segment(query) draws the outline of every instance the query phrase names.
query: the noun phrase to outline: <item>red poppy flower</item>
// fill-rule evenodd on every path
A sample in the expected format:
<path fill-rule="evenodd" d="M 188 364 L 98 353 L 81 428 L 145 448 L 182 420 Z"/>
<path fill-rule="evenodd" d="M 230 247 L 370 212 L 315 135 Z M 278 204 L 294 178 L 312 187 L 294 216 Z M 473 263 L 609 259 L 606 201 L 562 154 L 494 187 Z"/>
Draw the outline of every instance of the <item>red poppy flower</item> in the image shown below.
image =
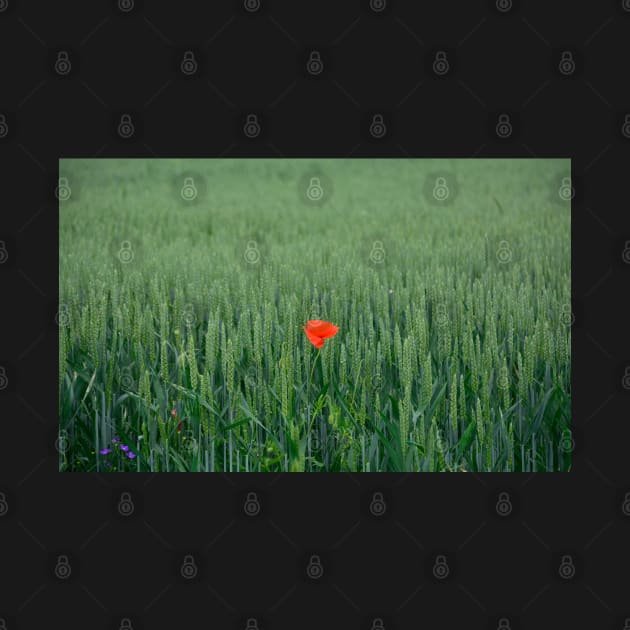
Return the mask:
<path fill-rule="evenodd" d="M 325 339 L 334 337 L 340 328 L 329 322 L 321 320 L 309 320 L 306 326 L 302 327 L 308 339 L 316 348 L 320 349 L 324 344 Z"/>

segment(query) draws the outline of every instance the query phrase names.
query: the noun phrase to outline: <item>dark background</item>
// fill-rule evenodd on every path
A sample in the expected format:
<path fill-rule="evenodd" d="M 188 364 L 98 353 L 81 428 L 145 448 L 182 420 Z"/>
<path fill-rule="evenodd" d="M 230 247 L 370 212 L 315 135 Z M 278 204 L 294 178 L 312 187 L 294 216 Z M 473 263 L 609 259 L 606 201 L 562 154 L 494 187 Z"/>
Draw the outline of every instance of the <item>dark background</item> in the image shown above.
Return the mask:
<path fill-rule="evenodd" d="M 628 469 L 630 378 L 627 293 L 630 265 L 629 174 L 630 128 L 623 126 L 630 111 L 630 1 L 548 2 L 511 0 L 449 2 L 263 0 L 161 3 L 144 0 L 34 2 L 0 0 L 0 279 L 3 297 L 0 306 L 0 628 L 211 628 L 272 629 L 533 628 L 630 628 L 630 477 Z M 567 440 L 575 461 L 570 474 L 498 475 L 86 475 L 58 473 L 57 384 L 58 162 L 60 157 L 274 156 L 571 157 L 573 166 L 573 433 Z M 261 132 L 248 138 L 243 125 L 255 113 Z M 510 135 L 496 135 L 498 116 L 508 114 Z M 374 114 L 381 115 L 387 133 L 369 134 Z M 131 138 L 117 133 L 123 114 L 131 117 Z M 192 50 L 196 71 L 185 75 L 180 62 Z M 319 75 L 307 72 L 313 51 L 319 52 Z M 386 509 L 370 510 L 375 491 L 381 493 Z M 243 510 L 249 493 L 254 493 L 259 509 Z M 509 497 L 508 510 L 496 510 L 501 492 Z M 448 62 L 434 72 L 436 55 Z"/>

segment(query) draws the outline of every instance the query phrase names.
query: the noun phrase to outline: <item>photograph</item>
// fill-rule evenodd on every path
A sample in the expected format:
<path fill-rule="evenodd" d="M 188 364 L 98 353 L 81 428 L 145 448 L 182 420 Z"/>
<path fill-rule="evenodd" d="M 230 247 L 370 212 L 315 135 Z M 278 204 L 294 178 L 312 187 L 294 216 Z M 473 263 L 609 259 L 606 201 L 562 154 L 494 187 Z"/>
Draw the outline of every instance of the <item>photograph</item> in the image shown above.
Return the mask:
<path fill-rule="evenodd" d="M 567 472 L 571 470 L 571 329 L 574 318 L 571 299 L 571 159 L 309 158 L 87 159 L 60 159 L 57 195 L 59 202 L 59 470 L 63 472 L 527 472 Z"/>

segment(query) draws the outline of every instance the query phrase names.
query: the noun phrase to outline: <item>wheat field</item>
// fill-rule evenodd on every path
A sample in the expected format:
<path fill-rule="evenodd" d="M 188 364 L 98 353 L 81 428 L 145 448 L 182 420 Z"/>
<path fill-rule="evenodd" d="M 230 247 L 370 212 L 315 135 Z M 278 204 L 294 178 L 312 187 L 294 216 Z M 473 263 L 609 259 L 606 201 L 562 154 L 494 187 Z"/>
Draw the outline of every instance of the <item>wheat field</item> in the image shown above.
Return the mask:
<path fill-rule="evenodd" d="M 568 471 L 571 459 L 571 405 L 570 160 L 258 159 L 64 160 L 60 162 L 59 422 L 65 446 L 60 452 L 61 471 L 355 472 L 408 471 Z M 340 330 L 318 351 L 307 339 L 301 327 L 313 318 L 333 322 Z"/>

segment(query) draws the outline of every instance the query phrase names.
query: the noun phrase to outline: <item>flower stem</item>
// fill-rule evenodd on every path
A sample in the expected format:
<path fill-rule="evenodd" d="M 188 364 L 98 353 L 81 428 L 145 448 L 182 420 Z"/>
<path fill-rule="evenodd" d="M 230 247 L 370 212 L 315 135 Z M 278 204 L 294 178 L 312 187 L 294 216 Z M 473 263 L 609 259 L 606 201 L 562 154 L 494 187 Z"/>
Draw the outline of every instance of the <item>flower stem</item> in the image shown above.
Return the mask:
<path fill-rule="evenodd" d="M 311 370 L 307 386 L 307 406 L 310 398 L 310 391 L 311 383 L 315 367 L 316 362 L 320 355 L 321 348 L 319 348 L 315 357 Z M 309 427 L 308 431 L 310 434 L 311 424 L 310 411 L 310 407 L 306 407 L 309 409 L 308 417 L 309 423 Z"/>

